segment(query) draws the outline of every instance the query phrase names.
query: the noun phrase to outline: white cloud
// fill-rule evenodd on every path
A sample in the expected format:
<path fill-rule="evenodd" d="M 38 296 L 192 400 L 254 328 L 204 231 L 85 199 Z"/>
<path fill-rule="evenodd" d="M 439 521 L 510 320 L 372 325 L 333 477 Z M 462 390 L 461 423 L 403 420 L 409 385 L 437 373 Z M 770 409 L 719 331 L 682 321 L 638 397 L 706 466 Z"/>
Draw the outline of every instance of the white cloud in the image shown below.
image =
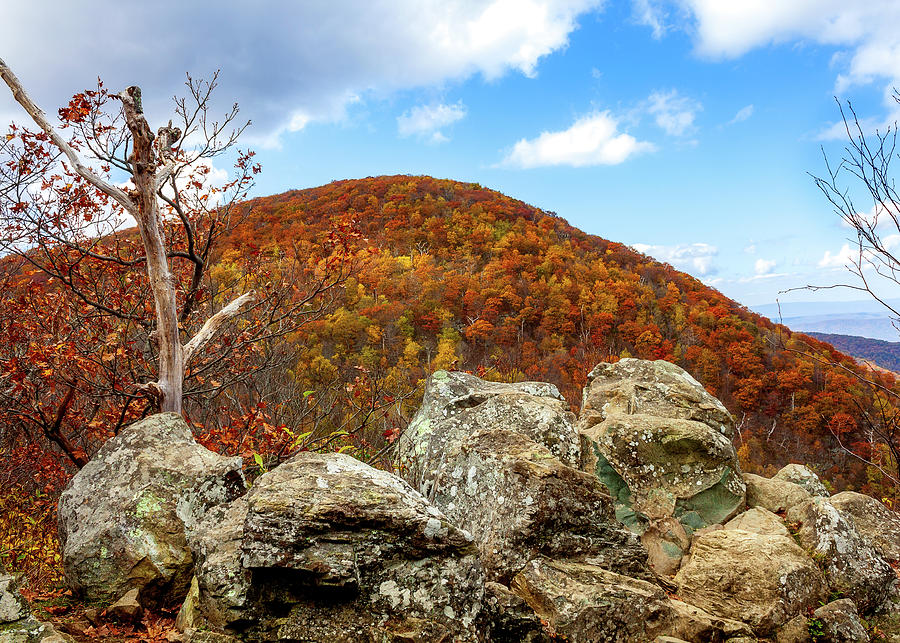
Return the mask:
<path fill-rule="evenodd" d="M 754 104 L 749 104 L 738 111 L 735 115 L 728 123 L 729 125 L 738 123 L 746 120 L 750 118 L 754 111 Z"/>
<path fill-rule="evenodd" d="M 569 129 L 553 132 L 544 132 L 534 139 L 520 139 L 502 162 L 501 166 L 524 168 L 564 165 L 575 167 L 602 165 L 616 165 L 639 153 L 652 151 L 656 148 L 652 143 L 639 141 L 632 136 L 618 131 L 618 120 L 607 111 L 588 115 L 578 119 Z"/>
<path fill-rule="evenodd" d="M 648 113 L 654 116 L 656 124 L 668 134 L 674 136 L 682 136 L 694 131 L 694 120 L 698 111 L 702 110 L 702 106 L 698 101 L 679 95 L 676 89 L 665 92 L 653 92 L 646 101 L 646 108 Z"/>
<path fill-rule="evenodd" d="M 399 0 L 307 2 L 272 0 L 262 8 L 256 3 L 221 0 L 212 12 L 207 3 L 161 0 L 152 4 L 97 0 L 88 12 L 71 2 L 40 3 L 12 0 L 3 4 L 3 55 L 39 104 L 51 114 L 74 93 L 92 85 L 99 74 L 112 90 L 140 83 L 151 123 L 166 121 L 171 113 L 170 96 L 181 93 L 185 70 L 202 77 L 221 67 L 220 109 L 225 110 L 236 100 L 255 125 L 249 133 L 260 142 L 277 145 L 279 133 L 301 129 L 310 123 L 343 119 L 350 105 L 370 97 L 384 97 L 397 90 L 435 86 L 479 75 L 490 80 L 511 72 L 534 76 L 541 59 L 566 47 L 581 15 L 601 7 L 604 0 Z M 0 93 L 0 113 L 21 113 L 8 94 Z M 97 15 L 105 17 L 102 30 L 96 26 Z M 149 40 L 139 34 L 154 34 Z"/>
<path fill-rule="evenodd" d="M 650 27 L 654 38 L 659 40 L 666 32 L 665 13 L 661 6 L 651 0 L 633 0 L 633 8 L 634 16 L 638 23 Z"/>
<path fill-rule="evenodd" d="M 757 259 L 754 265 L 754 270 L 756 274 L 761 276 L 766 275 L 770 273 L 777 263 L 777 261 L 773 260 L 768 260 L 760 258 L 761 259 Z"/>
<path fill-rule="evenodd" d="M 749 245 L 744 248 L 744 252 L 751 255 L 756 253 L 757 249 L 757 247 L 755 243 L 751 242 Z"/>
<path fill-rule="evenodd" d="M 843 268 L 849 264 L 857 262 L 859 258 L 858 248 L 853 248 L 848 244 L 844 244 L 836 254 L 832 254 L 830 250 L 826 250 L 823 257 L 817 264 L 819 268 Z"/>
<path fill-rule="evenodd" d="M 705 243 L 698 243 L 674 245 L 653 245 L 637 243 L 631 245 L 634 249 L 641 253 L 650 255 L 656 259 L 670 264 L 674 267 L 696 275 L 703 276 L 712 275 L 718 273 L 718 267 L 714 265 L 714 259 L 718 254 L 718 248 Z"/>
<path fill-rule="evenodd" d="M 406 137 L 413 135 L 429 139 L 435 143 L 445 142 L 449 139 L 440 131 L 445 127 L 464 118 L 466 114 L 466 109 L 462 102 L 451 105 L 443 104 L 413 107 L 397 118 L 398 131 L 401 136 Z"/>

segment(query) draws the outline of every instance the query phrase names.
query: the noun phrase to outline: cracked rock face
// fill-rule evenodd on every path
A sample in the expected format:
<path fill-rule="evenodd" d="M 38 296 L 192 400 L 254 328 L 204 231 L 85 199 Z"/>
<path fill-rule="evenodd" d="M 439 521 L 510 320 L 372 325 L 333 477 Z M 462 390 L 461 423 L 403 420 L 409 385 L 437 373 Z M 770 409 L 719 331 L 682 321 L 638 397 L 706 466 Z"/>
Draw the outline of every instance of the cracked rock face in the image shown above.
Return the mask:
<path fill-rule="evenodd" d="M 829 501 L 843 517 L 854 525 L 859 533 L 871 543 L 887 561 L 900 561 L 900 515 L 888 509 L 878 500 L 869 496 L 850 491 L 845 491 L 832 496 Z"/>
<path fill-rule="evenodd" d="M 760 635 L 769 635 L 794 616 L 816 606 L 827 594 L 825 581 L 820 570 L 799 546 L 790 538 L 777 535 L 765 535 L 739 530 L 723 529 L 702 534 L 693 540 L 690 558 L 675 576 L 679 598 L 714 615 L 747 623 Z"/>
<path fill-rule="evenodd" d="M 195 541 L 200 612 L 210 626 L 254 640 L 302 640 L 357 641 L 409 635 L 414 640 L 475 640 L 484 589 L 484 575 L 469 534 L 452 525 L 445 516 L 402 480 L 344 455 L 301 453 L 258 479 L 246 497 L 208 516 L 208 530 Z"/>
<path fill-rule="evenodd" d="M 151 416 L 130 426 L 106 443 L 88 464 L 77 473 L 66 487 L 59 500 L 58 525 L 66 579 L 71 588 L 92 600 L 109 601 L 117 599 L 131 589 L 140 589 L 142 602 L 179 602 L 186 593 L 191 579 L 193 563 L 186 537 L 211 507 L 232 500 L 243 492 L 245 487 L 240 458 L 220 456 L 198 444 L 181 416 L 173 412 Z"/>
<path fill-rule="evenodd" d="M 891 588 L 897 581 L 897 575 L 889 564 L 869 542 L 857 530 L 853 524 L 842 516 L 839 510 L 826 499 L 815 497 L 791 508 L 787 513 L 787 521 L 799 525 L 797 536 L 801 544 L 811 551 L 811 555 L 819 560 L 830 589 L 855 602 L 860 611 L 864 613 L 879 606 L 888 595 Z"/>
<path fill-rule="evenodd" d="M 731 437 L 733 433 L 733 420 L 723 405 L 682 369 L 667 362 L 624 359 L 614 364 L 600 364 L 591 373 L 584 391 L 582 411 L 577 424 L 583 443 L 582 467 L 596 475 L 608 488 L 615 501 L 617 519 L 640 536 L 651 556 L 654 571 L 669 575 L 677 570 L 692 533 L 707 526 L 725 522 L 739 512 L 745 500 L 745 489 Z"/>
<path fill-rule="evenodd" d="M 518 432 L 544 446 L 565 465 L 577 467 L 580 459 L 581 448 L 574 417 L 554 385 L 532 382 L 512 384 L 489 382 L 465 373 L 438 371 L 429 378 L 422 404 L 398 442 L 398 454 L 405 479 L 427 497 L 431 498 L 434 479 L 442 469 L 445 461 L 456 453 L 462 440 L 478 431 L 501 429 Z"/>

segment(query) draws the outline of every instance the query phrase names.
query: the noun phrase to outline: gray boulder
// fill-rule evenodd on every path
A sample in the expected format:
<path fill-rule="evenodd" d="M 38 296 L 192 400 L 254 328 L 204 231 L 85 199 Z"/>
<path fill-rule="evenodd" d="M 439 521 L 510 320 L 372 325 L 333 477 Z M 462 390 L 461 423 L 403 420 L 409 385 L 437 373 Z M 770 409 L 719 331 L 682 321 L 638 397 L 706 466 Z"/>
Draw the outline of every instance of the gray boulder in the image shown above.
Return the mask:
<path fill-rule="evenodd" d="M 826 594 L 826 584 L 821 572 L 801 548 L 790 538 L 777 535 L 764 535 L 738 530 L 723 529 L 706 533 L 693 540 L 690 558 L 675 575 L 679 599 L 717 616 L 747 622 L 758 635 L 769 635 L 794 616 L 816 606 Z"/>
<path fill-rule="evenodd" d="M 594 476 L 564 465 L 544 446 L 517 432 L 498 428 L 474 433 L 460 443 L 455 452 L 449 453 L 434 483 L 434 502 L 453 523 L 470 532 L 478 546 L 488 579 L 507 583 L 530 560 L 540 554 L 555 558 L 589 557 L 592 563 L 623 574 L 641 577 L 648 576 L 647 557 L 638 540 L 615 520 L 612 502 L 605 488 Z"/>
<path fill-rule="evenodd" d="M 818 608 L 810 616 L 802 615 L 796 616 L 779 630 L 776 637 L 777 643 L 868 643 L 871 638 L 859 618 L 855 604 L 849 599 L 840 599 L 826 604 Z"/>
<path fill-rule="evenodd" d="M 812 496 L 805 488 L 795 483 L 786 480 L 771 478 L 767 478 L 753 474 L 745 473 L 743 477 L 747 490 L 747 506 L 752 507 L 761 507 L 773 513 L 785 512 L 792 507 L 808 500 Z"/>
<path fill-rule="evenodd" d="M 591 373 L 584 391 L 582 410 L 577 425 L 582 438 L 582 467 L 596 475 L 607 487 L 615 500 L 617 518 L 641 537 L 657 573 L 670 574 L 677 570 L 692 533 L 707 526 L 724 522 L 738 513 L 744 505 L 745 489 L 731 437 L 733 433 L 733 420 L 723 405 L 682 369 L 668 362 L 625 359 L 613 364 L 600 364 Z"/>
<path fill-rule="evenodd" d="M 706 391 L 704 387 L 688 373 L 677 365 L 661 360 L 654 361 L 626 358 L 613 364 L 605 363 L 598 364 L 589 374 L 583 394 L 580 428 L 584 430 L 602 422 L 612 413 L 631 415 L 638 414 L 697 421 L 703 423 L 730 440 L 734 432 L 733 418 L 722 403 Z"/>
<path fill-rule="evenodd" d="M 832 496 L 829 500 L 842 516 L 854 525 L 857 531 L 873 545 L 887 561 L 900 561 L 900 515 L 886 507 L 876 498 L 850 491 L 845 491 Z"/>
<path fill-rule="evenodd" d="M 825 486 L 814 472 L 806 466 L 799 464 L 793 463 L 785 466 L 774 475 L 773 479 L 783 480 L 797 484 L 805 489 L 810 495 L 824 497 L 829 497 L 830 494 Z"/>
<path fill-rule="evenodd" d="M 229 501 L 244 492 L 245 487 L 240 457 L 223 457 L 199 445 L 181 416 L 172 412 L 149 417 L 128 427 L 105 444 L 89 463 L 72 478 L 59 499 L 58 524 L 66 579 L 71 588 L 91 600 L 112 601 L 134 588 L 140 590 L 141 600 L 151 603 L 180 601 L 187 591 L 194 565 L 186 537 L 210 507 Z"/>
<path fill-rule="evenodd" d="M 210 626 L 226 634 L 268 640 L 324 640 L 338 642 L 367 640 L 476 641 L 485 578 L 470 535 L 455 527 L 421 495 L 393 475 L 372 468 L 345 455 L 301 453 L 258 479 L 246 497 L 210 515 L 204 526 L 210 528 L 195 541 L 200 614 Z"/>
<path fill-rule="evenodd" d="M 511 384 L 489 382 L 465 373 L 438 371 L 429 378 L 421 406 L 398 441 L 397 451 L 404 477 L 411 485 L 429 498 L 433 498 L 432 483 L 448 457 L 453 457 L 463 439 L 478 431 L 502 429 L 518 432 L 543 445 L 564 464 L 575 467 L 579 462 L 581 449 L 574 416 L 554 385 L 534 382 Z"/>
<path fill-rule="evenodd" d="M 867 540 L 861 536 L 852 523 L 843 518 L 838 509 L 827 500 L 819 497 L 814 497 L 789 509 L 787 513 L 787 522 L 799 525 L 797 537 L 802 545 L 812 551 L 813 555 L 821 564 L 830 589 L 854 601 L 861 611 L 866 612 L 878 606 L 889 593 L 890 589 L 897 580 L 897 576 L 891 566 Z"/>

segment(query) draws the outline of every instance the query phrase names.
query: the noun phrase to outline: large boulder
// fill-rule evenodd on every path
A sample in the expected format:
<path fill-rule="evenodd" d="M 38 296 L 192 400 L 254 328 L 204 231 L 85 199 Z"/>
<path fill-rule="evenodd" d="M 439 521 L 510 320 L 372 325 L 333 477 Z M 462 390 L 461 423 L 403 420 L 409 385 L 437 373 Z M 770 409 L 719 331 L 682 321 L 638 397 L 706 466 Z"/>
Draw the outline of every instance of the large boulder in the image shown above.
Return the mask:
<path fill-rule="evenodd" d="M 797 615 L 777 632 L 777 643 L 869 643 L 870 637 L 859 617 L 855 604 L 849 599 L 840 599 L 821 606 L 810 615 Z"/>
<path fill-rule="evenodd" d="M 547 625 L 550 633 L 559 639 L 579 643 L 589 643 L 605 641 L 639 642 L 650 641 L 659 634 L 666 634 L 672 619 L 672 608 L 664 591 L 655 584 L 621 575 L 586 563 L 555 561 L 544 558 L 531 560 L 513 580 L 510 588 L 527 603 Z"/>
<path fill-rule="evenodd" d="M 548 448 L 563 464 L 574 467 L 578 465 L 581 449 L 574 416 L 554 385 L 534 382 L 510 384 L 486 381 L 465 373 L 437 371 L 429 378 L 421 406 L 398 441 L 397 452 L 405 479 L 428 498 L 433 496 L 432 484 L 447 459 L 457 452 L 461 441 L 475 432 L 500 428 L 520 433 Z"/>
<path fill-rule="evenodd" d="M 476 640 L 484 590 L 484 575 L 470 535 L 451 524 L 446 517 L 403 481 L 344 455 L 301 453 L 258 479 L 246 497 L 208 516 L 204 526 L 210 528 L 195 541 L 200 612 L 210 626 L 226 634 L 265 640 L 327 640 L 335 643 L 366 640 L 466 641 Z"/>
<path fill-rule="evenodd" d="M 814 472 L 806 466 L 799 464 L 793 463 L 787 465 L 777 472 L 773 477 L 774 479 L 783 480 L 797 484 L 805 489 L 809 494 L 814 496 L 829 497 L 830 494 L 825 486 Z"/>
<path fill-rule="evenodd" d="M 854 525 L 857 531 L 873 545 L 887 561 L 900 561 L 900 515 L 888 509 L 879 500 L 866 495 L 850 491 L 844 491 L 831 497 L 829 501 L 839 512 L 843 517 Z"/>
<path fill-rule="evenodd" d="M 766 535 L 772 535 L 791 536 L 782 519 L 775 514 L 761 507 L 753 507 L 735 517 L 724 525 L 724 529 L 736 529 Z"/>
<path fill-rule="evenodd" d="M 805 488 L 795 483 L 783 479 L 767 478 L 753 474 L 745 473 L 743 479 L 746 485 L 746 500 L 749 507 L 761 507 L 773 513 L 785 512 L 792 507 L 808 500 L 812 496 Z"/>
<path fill-rule="evenodd" d="M 773 535 L 764 535 L 738 530 L 723 529 L 709 532 L 693 540 L 690 557 L 675 576 L 678 596 L 683 600 L 717 616 L 746 622 L 760 635 L 769 635 L 794 616 L 816 606 L 826 595 L 826 584 L 821 572 L 801 548 L 788 537 Z"/>
<path fill-rule="evenodd" d="M 854 601 L 862 612 L 867 612 L 881 604 L 898 578 L 892 567 L 866 539 L 861 536 L 852 523 L 845 519 L 834 505 L 825 498 L 814 497 L 793 507 L 787 513 L 787 521 L 798 526 L 797 537 L 800 543 L 809 550 L 822 566 L 830 589 Z"/>
<path fill-rule="evenodd" d="M 726 521 L 743 508 L 745 491 L 731 437 L 733 433 L 733 421 L 726 408 L 681 368 L 668 362 L 625 359 L 613 364 L 600 364 L 591 373 L 584 391 L 582 409 L 578 424 L 583 446 L 582 467 L 596 475 L 609 489 L 615 500 L 617 518 L 635 532 L 640 534 L 657 572 L 667 574 L 676 570 L 685 551 L 684 545 L 695 530 Z"/>
<path fill-rule="evenodd" d="M 600 363 L 589 373 L 583 395 L 580 428 L 587 429 L 602 422 L 611 414 L 644 415 L 697 421 L 705 424 L 728 439 L 733 438 L 734 428 L 733 418 L 722 403 L 706 391 L 703 386 L 688 373 L 677 365 L 661 360 L 652 361 L 630 358 L 626 358 L 612 364 Z"/>
<path fill-rule="evenodd" d="M 589 557 L 593 563 L 623 574 L 648 576 L 647 557 L 636 537 L 616 522 L 612 502 L 604 486 L 593 476 L 565 465 L 545 446 L 515 431 L 497 428 L 475 432 L 458 444 L 456 450 L 449 452 L 434 481 L 433 501 L 453 523 L 470 532 L 481 551 L 482 562 L 489 579 L 507 583 L 530 560 L 539 554 L 557 558 Z"/>
<path fill-rule="evenodd" d="M 178 602 L 186 594 L 192 575 L 193 561 L 186 537 L 210 507 L 232 500 L 243 492 L 245 488 L 240 457 L 223 457 L 199 445 L 182 417 L 174 413 L 162 413 L 133 424 L 107 442 L 89 462 L 70 481 L 59 500 L 58 523 L 66 579 L 71 588 L 89 599 L 108 602 L 119 598 L 130 589 L 140 589 L 142 602 Z"/>

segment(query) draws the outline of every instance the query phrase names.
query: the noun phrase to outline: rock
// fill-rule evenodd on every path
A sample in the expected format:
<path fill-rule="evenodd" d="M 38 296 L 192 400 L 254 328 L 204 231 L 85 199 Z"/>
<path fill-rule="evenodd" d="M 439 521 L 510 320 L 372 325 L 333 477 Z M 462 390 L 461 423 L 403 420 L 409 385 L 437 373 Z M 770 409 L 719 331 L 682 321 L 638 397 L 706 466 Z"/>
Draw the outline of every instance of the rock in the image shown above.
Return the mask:
<path fill-rule="evenodd" d="M 814 472 L 804 465 L 791 463 L 785 466 L 774 475 L 773 479 L 783 480 L 797 484 L 802 487 L 811 495 L 815 496 L 828 497 L 831 495 L 825 486 Z"/>
<path fill-rule="evenodd" d="M 188 629 L 196 628 L 201 618 L 199 607 L 200 598 L 199 585 L 196 575 L 192 579 L 188 593 L 176 617 L 175 624 L 175 628 L 181 632 L 183 632 Z"/>
<path fill-rule="evenodd" d="M 656 417 L 647 415 L 626 415 L 610 413 L 602 423 L 582 430 L 594 457 L 594 473 L 609 488 L 617 503 L 617 516 L 634 531 L 642 533 L 650 521 L 674 516 L 690 531 L 728 520 L 740 510 L 744 502 L 744 485 L 740 477 L 736 454 L 730 440 L 706 424 L 697 421 Z"/>
<path fill-rule="evenodd" d="M 658 574 L 668 576 L 675 574 L 680 566 L 685 552 L 689 549 L 691 540 L 682 524 L 676 518 L 665 518 L 652 521 L 641 535 L 641 542 L 646 550 L 651 568 Z"/>
<path fill-rule="evenodd" d="M 674 577 L 678 587 L 677 594 L 681 599 L 714 615 L 748 623 L 758 635 L 769 635 L 795 615 L 814 606 L 826 595 L 825 582 L 821 572 L 799 546 L 786 536 L 764 535 L 744 531 L 724 529 L 708 533 L 693 540 L 690 558 Z"/>
<path fill-rule="evenodd" d="M 564 465 L 544 446 L 515 431 L 494 429 L 474 433 L 458 445 L 458 452 L 449 452 L 434 485 L 434 503 L 455 524 L 471 533 L 481 552 L 481 557 L 488 579 L 506 583 L 530 560 L 540 553 L 555 558 L 590 557 L 593 563 L 620 573 L 648 577 L 647 558 L 636 537 L 616 522 L 611 499 L 602 484 L 593 476 Z"/>
<path fill-rule="evenodd" d="M 20 593 L 22 579 L 18 576 L 2 574 L 0 578 L 0 643 L 74 643 L 74 639 L 69 635 L 59 632 L 50 623 L 42 623 L 32 616 L 28 603 Z"/>
<path fill-rule="evenodd" d="M 864 539 L 850 522 L 844 519 L 840 513 L 828 500 L 818 497 L 813 497 L 806 501 L 793 507 L 787 513 L 787 521 L 798 526 L 797 536 L 800 543 L 810 550 L 822 567 L 830 589 L 852 599 L 863 612 L 875 608 L 882 602 L 897 579 L 895 572 L 868 541 Z"/>
<path fill-rule="evenodd" d="M 470 535 L 451 524 L 446 517 L 403 481 L 386 472 L 372 468 L 345 455 L 302 453 L 257 479 L 247 496 L 226 508 L 212 511 L 203 524 L 212 528 L 194 542 L 201 613 L 211 626 L 228 634 L 268 640 L 327 640 L 335 643 L 363 640 L 476 640 L 477 622 L 483 596 L 484 576 Z"/>
<path fill-rule="evenodd" d="M 567 404 L 552 385 L 536 383 L 504 384 L 488 382 L 467 374 L 438 371 L 429 378 L 422 405 L 398 441 L 398 454 L 406 480 L 428 498 L 433 499 L 432 484 L 447 458 L 455 456 L 462 440 L 479 431 L 501 429 L 517 432 L 544 446 L 565 465 L 577 467 L 581 456 L 580 440 L 574 424 L 575 416 L 569 410 Z"/>
<path fill-rule="evenodd" d="M 196 443 L 188 426 L 179 414 L 164 413 L 149 417 L 130 426 L 106 443 L 91 461 L 74 476 L 60 497 L 58 517 L 64 569 L 69 587 L 91 600 L 111 602 L 133 588 L 140 589 L 142 598 L 152 604 L 164 602 L 176 603 L 183 598 L 191 578 L 193 563 L 185 537 L 211 506 L 231 500 L 245 490 L 240 458 L 219 456 Z"/>
<path fill-rule="evenodd" d="M 651 583 L 627 577 L 587 563 L 555 561 L 541 557 L 530 562 L 513 580 L 510 588 L 523 599 L 547 625 L 553 636 L 575 643 L 607 641 L 651 641 L 655 636 L 667 634 L 666 628 L 672 616 L 667 596 L 659 587 Z"/>
<path fill-rule="evenodd" d="M 778 630 L 776 638 L 777 643 L 814 643 L 809 633 L 808 620 L 805 615 L 797 615 L 786 623 Z"/>
<path fill-rule="evenodd" d="M 792 507 L 808 500 L 811 496 L 809 492 L 799 485 L 785 480 L 767 478 L 753 474 L 745 473 L 743 477 L 747 490 L 746 500 L 749 507 L 761 507 L 773 513 L 785 512 Z"/>
<path fill-rule="evenodd" d="M 540 619 L 521 597 L 515 594 L 507 587 L 498 583 L 488 581 L 485 586 L 484 611 L 482 617 L 487 623 L 488 640 L 492 643 L 550 643 L 550 639 L 544 630 Z"/>
<path fill-rule="evenodd" d="M 13 622 L 21 619 L 26 618 L 30 615 L 30 610 L 27 602 L 21 594 L 20 591 L 22 577 L 11 575 L 0 575 L 0 624 Z"/>
<path fill-rule="evenodd" d="M 626 358 L 612 364 L 600 363 L 589 373 L 583 396 L 580 429 L 586 430 L 602 422 L 612 413 L 625 414 L 638 414 L 697 421 L 705 424 L 729 440 L 733 437 L 734 427 L 733 418 L 721 402 L 707 392 L 701 384 L 677 365 L 661 360 L 654 361 Z"/>
<path fill-rule="evenodd" d="M 818 637 L 816 641 L 826 641 L 830 643 L 868 643 L 870 638 L 859 618 L 856 606 L 851 599 L 841 599 L 829 603 L 815 610 L 811 620 L 813 624 L 808 624 L 809 630 L 817 629 L 820 621 L 823 636 Z"/>
<path fill-rule="evenodd" d="M 887 561 L 900 561 L 900 515 L 888 509 L 878 500 L 869 496 L 849 491 L 844 491 L 833 496 L 828 500 L 839 512 L 843 517 L 855 526 L 856 530 L 872 544 Z"/>
<path fill-rule="evenodd" d="M 772 535 L 791 536 L 782 519 L 767 509 L 760 507 L 753 507 L 742 513 L 737 516 L 724 525 L 724 529 L 736 529 L 766 535 Z"/>
<path fill-rule="evenodd" d="M 128 591 L 117 601 L 107 609 L 107 613 L 121 622 L 133 623 L 138 622 L 143 614 L 143 609 L 138 600 L 139 590 L 135 588 Z"/>
<path fill-rule="evenodd" d="M 666 631 L 672 635 L 677 636 L 689 641 L 722 641 L 731 640 L 736 637 L 745 636 L 753 637 L 753 632 L 748 625 L 739 621 L 715 616 L 697 607 L 672 598 L 669 602 L 672 612 L 670 622 L 666 627 Z"/>

